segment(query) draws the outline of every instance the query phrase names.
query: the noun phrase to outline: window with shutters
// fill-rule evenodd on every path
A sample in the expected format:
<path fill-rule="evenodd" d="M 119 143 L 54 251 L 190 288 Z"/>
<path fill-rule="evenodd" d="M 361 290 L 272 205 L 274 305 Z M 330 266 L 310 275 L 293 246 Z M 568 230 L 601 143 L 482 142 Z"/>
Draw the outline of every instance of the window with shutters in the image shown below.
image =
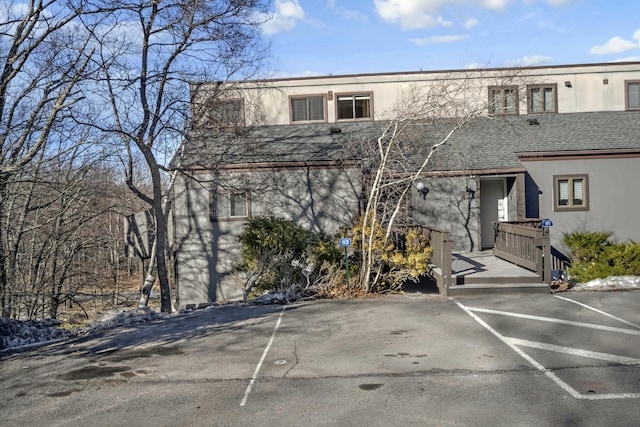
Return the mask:
<path fill-rule="evenodd" d="M 625 81 L 625 86 L 626 108 L 628 110 L 640 110 L 640 79 L 635 81 Z"/>
<path fill-rule="evenodd" d="M 588 175 L 564 175 L 562 176 L 554 176 L 554 211 L 575 210 L 589 210 L 588 185 Z"/>
<path fill-rule="evenodd" d="M 326 97 L 323 95 L 314 95 L 310 96 L 290 96 L 290 116 L 291 122 L 322 122 L 326 121 Z"/>
<path fill-rule="evenodd" d="M 557 84 L 542 84 L 540 85 L 531 85 L 527 86 L 528 109 L 528 113 L 557 113 L 558 110 L 557 105 Z"/>

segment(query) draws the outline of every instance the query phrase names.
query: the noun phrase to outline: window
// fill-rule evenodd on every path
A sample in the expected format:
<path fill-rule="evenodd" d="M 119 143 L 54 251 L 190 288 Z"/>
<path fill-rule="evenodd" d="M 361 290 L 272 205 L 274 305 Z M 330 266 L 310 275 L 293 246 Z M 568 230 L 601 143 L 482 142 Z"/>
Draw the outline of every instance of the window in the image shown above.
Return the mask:
<path fill-rule="evenodd" d="M 210 202 L 210 215 L 212 221 L 216 220 L 225 219 L 244 218 L 248 216 L 249 208 L 249 195 L 248 191 L 240 192 L 218 191 L 220 192 L 212 192 Z"/>
<path fill-rule="evenodd" d="M 625 81 L 626 106 L 626 110 L 640 110 L 640 81 Z"/>
<path fill-rule="evenodd" d="M 554 211 L 573 210 L 589 210 L 588 199 L 588 175 L 575 175 L 573 176 L 554 176 Z"/>
<path fill-rule="evenodd" d="M 325 121 L 325 97 L 321 95 L 319 96 L 297 97 L 291 97 L 290 100 L 291 122 L 309 121 Z"/>
<path fill-rule="evenodd" d="M 558 110 L 557 105 L 557 84 L 545 84 L 543 85 L 533 85 L 527 86 L 528 108 L 528 113 L 557 113 Z"/>
<path fill-rule="evenodd" d="M 337 120 L 343 120 L 372 119 L 371 106 L 371 93 L 365 93 L 363 94 L 359 94 L 337 95 Z"/>
<path fill-rule="evenodd" d="M 489 113 L 497 115 L 518 114 L 518 86 L 492 86 L 488 88 L 489 96 Z"/>
<path fill-rule="evenodd" d="M 244 118 L 243 101 L 240 99 L 215 99 L 210 101 L 204 106 L 205 110 L 203 116 L 202 125 L 209 128 L 233 127 L 244 126 Z"/>

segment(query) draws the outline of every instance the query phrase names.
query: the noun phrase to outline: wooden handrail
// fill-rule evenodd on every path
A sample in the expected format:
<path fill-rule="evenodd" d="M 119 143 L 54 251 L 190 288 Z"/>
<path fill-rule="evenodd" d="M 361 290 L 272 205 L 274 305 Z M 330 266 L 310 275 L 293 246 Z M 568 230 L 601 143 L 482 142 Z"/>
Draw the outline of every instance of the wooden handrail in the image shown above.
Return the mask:
<path fill-rule="evenodd" d="M 433 275 L 436 280 L 439 291 L 443 296 L 448 296 L 449 288 L 452 283 L 452 242 L 450 238 L 449 232 L 431 227 L 419 225 L 406 227 L 402 229 L 401 233 L 406 233 L 411 230 L 416 230 L 426 238 L 429 246 L 432 248 L 431 260 L 431 264 L 437 268 L 437 273 Z M 400 239 L 395 240 L 398 243 Z"/>
<path fill-rule="evenodd" d="M 543 283 L 550 283 L 551 275 L 551 248 L 548 228 L 542 226 L 542 220 L 529 220 L 525 221 L 501 222 L 494 223 L 495 237 L 494 252 L 495 256 L 506 260 L 527 269 L 536 272 Z"/>

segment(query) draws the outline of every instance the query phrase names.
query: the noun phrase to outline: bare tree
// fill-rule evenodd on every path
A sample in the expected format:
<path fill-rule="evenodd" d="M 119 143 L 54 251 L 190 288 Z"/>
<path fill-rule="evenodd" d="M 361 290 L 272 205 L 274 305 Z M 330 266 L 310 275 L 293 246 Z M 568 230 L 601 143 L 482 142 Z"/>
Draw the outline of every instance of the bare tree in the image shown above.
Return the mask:
<path fill-rule="evenodd" d="M 37 159 L 42 159 L 53 135 L 64 133 L 75 104 L 84 97 L 79 88 L 80 83 L 91 73 L 92 48 L 88 34 L 76 33 L 75 25 L 82 14 L 91 14 L 96 10 L 84 0 L 71 0 L 64 2 L 49 0 L 33 0 L 22 3 L 4 2 L 0 7 L 0 223 L 0 304 L 3 316 L 10 315 L 8 297 L 11 285 L 8 268 L 9 250 L 16 243 L 9 241 L 8 231 L 13 227 L 7 220 L 7 206 L 12 199 L 11 188 L 16 176 Z"/>
<path fill-rule="evenodd" d="M 94 32 L 95 41 L 100 50 L 101 79 L 95 82 L 95 91 L 106 107 L 96 125 L 123 148 L 122 162 L 127 184 L 131 191 L 151 207 L 155 224 L 154 250 L 148 276 L 142 288 L 141 305 L 145 305 L 157 272 L 161 295 L 161 311 L 172 311 L 169 281 L 166 262 L 168 248 L 167 217 L 169 202 L 169 188 L 175 176 L 168 180 L 163 173 L 189 125 L 189 83 L 197 81 L 225 81 L 231 78 L 240 80 L 260 66 L 264 51 L 260 44 L 259 19 L 262 8 L 262 0 L 189 1 L 177 0 L 161 1 L 117 0 L 104 2 L 104 7 L 113 7 L 113 12 L 103 19 L 103 26 Z M 141 186 L 150 182 L 151 192 L 146 192 Z"/>
<path fill-rule="evenodd" d="M 75 296 L 88 288 L 95 289 L 102 286 L 105 270 L 97 268 L 101 261 L 101 253 L 106 243 L 101 224 L 122 200 L 116 200 L 112 176 L 103 164 L 102 154 L 89 143 L 74 143 L 70 149 L 66 148 L 64 141 L 52 141 L 51 146 L 31 163 L 15 174 L 8 186 L 10 197 L 4 211 L 9 225 L 4 233 L 7 237 L 6 265 L 11 287 L 7 293 L 6 308 L 11 317 L 21 318 L 25 314 L 28 318 L 45 317 L 57 318 L 60 306 L 67 302 L 75 302 Z M 66 137 L 73 141 L 84 141 L 79 137 L 67 133 Z"/>
<path fill-rule="evenodd" d="M 378 282 L 384 267 L 376 247 L 386 246 L 399 222 L 406 223 L 406 208 L 411 189 L 420 178 L 424 175 L 438 150 L 450 141 L 455 134 L 474 120 L 481 117 L 492 118 L 490 112 L 502 106 L 492 104 L 503 100 L 490 98 L 487 87 L 492 85 L 514 87 L 522 91 L 525 78 L 519 70 L 513 69 L 506 72 L 496 70 L 460 72 L 445 74 L 432 81 L 414 84 L 404 91 L 396 107 L 391 111 L 380 133 L 376 138 L 357 141 L 355 148 L 363 154 L 367 194 L 360 233 L 362 263 L 360 273 L 360 284 L 368 293 Z M 384 230 L 384 236 L 378 246 L 376 229 L 381 226 Z"/>

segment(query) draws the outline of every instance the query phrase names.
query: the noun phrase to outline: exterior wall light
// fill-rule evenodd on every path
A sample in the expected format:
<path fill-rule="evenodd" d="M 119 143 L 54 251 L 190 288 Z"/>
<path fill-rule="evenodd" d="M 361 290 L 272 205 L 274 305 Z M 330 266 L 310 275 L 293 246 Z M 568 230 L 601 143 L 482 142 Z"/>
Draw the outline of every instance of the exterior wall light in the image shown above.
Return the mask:
<path fill-rule="evenodd" d="M 426 185 L 425 181 L 421 180 L 417 180 L 419 181 L 416 181 L 415 186 L 419 193 L 420 194 L 422 195 L 423 199 L 426 199 L 426 197 L 429 192 L 429 190 Z"/>
<path fill-rule="evenodd" d="M 475 197 L 476 191 L 472 188 L 469 186 L 467 186 L 466 189 L 466 191 L 470 199 L 476 198 Z"/>

